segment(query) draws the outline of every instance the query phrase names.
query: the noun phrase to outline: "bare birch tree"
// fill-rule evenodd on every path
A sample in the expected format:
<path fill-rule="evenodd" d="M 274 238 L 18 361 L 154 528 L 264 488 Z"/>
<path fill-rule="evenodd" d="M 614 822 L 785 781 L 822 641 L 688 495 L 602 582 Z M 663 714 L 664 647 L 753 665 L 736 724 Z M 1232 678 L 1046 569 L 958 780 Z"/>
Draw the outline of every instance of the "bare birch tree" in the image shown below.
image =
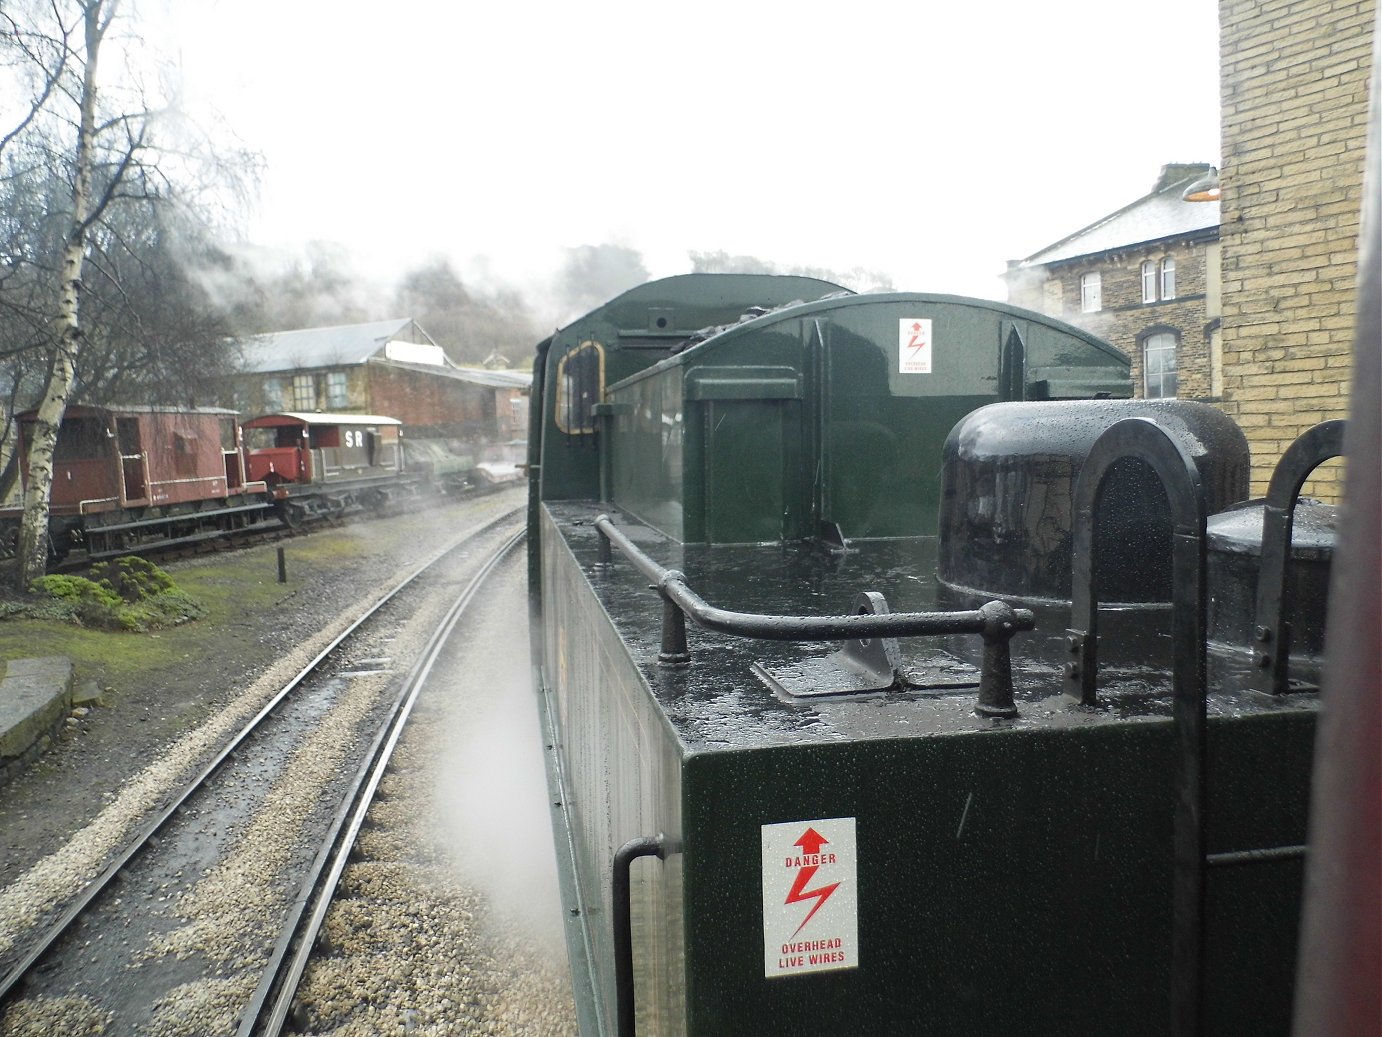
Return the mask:
<path fill-rule="evenodd" d="M 23 497 L 24 514 L 18 544 L 17 581 L 21 589 L 45 571 L 48 545 L 48 520 L 54 446 L 73 383 L 81 336 L 80 302 L 87 235 L 91 225 L 121 188 L 126 172 L 138 161 L 147 125 L 141 117 L 125 115 L 97 126 L 98 90 L 101 52 L 119 8 L 120 0 L 78 0 L 74 3 L 7 9 L 6 42 L 18 55 L 36 89 L 33 105 L 4 140 L 7 148 L 24 150 L 24 161 L 35 165 L 60 156 L 69 171 L 70 194 L 57 273 L 58 298 L 50 335 L 47 380 L 32 430 L 28 456 L 29 477 Z M 108 167 L 102 197 L 94 197 L 93 184 L 98 155 L 98 133 L 124 135 L 123 148 Z M 75 134 L 64 141 L 60 128 L 75 114 Z"/>
<path fill-rule="evenodd" d="M 123 323 L 126 337 L 150 338 L 129 290 L 137 267 L 149 292 L 172 286 L 170 273 L 149 273 L 157 267 L 146 230 L 166 226 L 157 207 L 171 204 L 177 193 L 168 170 L 188 171 L 189 154 L 168 152 L 155 137 L 174 121 L 169 102 L 152 103 L 134 69 L 143 56 L 120 0 L 9 0 L 0 6 L 0 51 L 14 80 L 3 87 L 24 90 L 29 101 L 10 128 L 0 128 L 0 170 L 15 198 L 29 198 L 32 206 L 21 228 L 22 249 L 0 257 L 0 290 L 8 277 L 15 282 L 0 303 L 15 324 L 37 331 L 44 360 L 43 388 L 29 435 L 23 517 L 17 547 L 16 581 L 21 590 L 46 569 L 49 505 L 58 430 L 79 376 L 110 389 L 142 364 L 147 370 L 131 375 L 136 382 L 168 364 L 157 340 L 120 371 L 82 369 L 82 355 L 111 356 L 120 350 L 110 329 Z M 98 311 L 104 324 L 94 330 L 86 312 L 92 282 L 102 284 L 115 304 Z M 184 310 L 185 329 L 197 324 Z"/>

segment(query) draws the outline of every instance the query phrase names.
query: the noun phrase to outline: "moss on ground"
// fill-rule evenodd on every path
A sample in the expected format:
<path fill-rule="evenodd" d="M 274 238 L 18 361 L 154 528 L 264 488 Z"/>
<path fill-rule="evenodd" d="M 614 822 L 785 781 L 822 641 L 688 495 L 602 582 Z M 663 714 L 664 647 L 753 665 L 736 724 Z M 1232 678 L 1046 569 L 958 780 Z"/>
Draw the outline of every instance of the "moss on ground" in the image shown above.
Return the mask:
<path fill-rule="evenodd" d="M 249 611 L 273 609 L 290 602 L 302 583 L 290 576 L 288 583 L 278 584 L 275 559 L 271 552 L 251 551 L 184 562 L 176 570 L 176 593 L 197 604 L 199 621 L 140 631 L 79 626 L 69 619 L 73 589 L 70 577 L 61 577 L 68 598 L 10 599 L 0 604 L 0 660 L 37 656 L 66 656 L 72 659 L 78 674 L 94 679 L 102 686 L 128 687 L 137 685 L 161 669 L 176 667 L 189 658 L 215 657 L 226 653 L 226 632 Z"/>

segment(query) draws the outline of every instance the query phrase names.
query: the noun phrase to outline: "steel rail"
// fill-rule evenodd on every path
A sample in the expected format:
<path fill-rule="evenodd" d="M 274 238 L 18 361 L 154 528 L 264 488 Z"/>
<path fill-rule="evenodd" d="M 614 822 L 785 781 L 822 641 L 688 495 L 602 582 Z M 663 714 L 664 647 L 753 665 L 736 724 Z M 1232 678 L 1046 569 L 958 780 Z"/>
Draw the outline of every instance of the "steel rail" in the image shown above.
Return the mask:
<path fill-rule="evenodd" d="M 238 733 L 137 832 L 135 836 L 111 861 L 105 869 L 82 888 L 59 916 L 22 955 L 15 966 L 0 979 L 0 1006 L 4 1005 L 34 965 L 96 899 L 123 869 L 149 842 L 208 779 L 219 770 L 260 724 L 365 622 L 441 559 L 474 538 L 510 520 L 523 509 L 518 507 L 474 529 L 456 537 L 381 597 L 329 643 L 273 696 Z"/>
<path fill-rule="evenodd" d="M 450 607 L 404 681 L 387 718 L 382 723 L 351 784 L 294 901 L 257 990 L 242 1015 L 237 1037 L 277 1037 L 289 1019 L 302 977 L 315 948 L 316 941 L 379 784 L 387 768 L 418 697 L 455 626 L 491 573 L 525 537 L 521 528 L 495 550 Z M 311 911 L 304 921 L 310 901 Z"/>

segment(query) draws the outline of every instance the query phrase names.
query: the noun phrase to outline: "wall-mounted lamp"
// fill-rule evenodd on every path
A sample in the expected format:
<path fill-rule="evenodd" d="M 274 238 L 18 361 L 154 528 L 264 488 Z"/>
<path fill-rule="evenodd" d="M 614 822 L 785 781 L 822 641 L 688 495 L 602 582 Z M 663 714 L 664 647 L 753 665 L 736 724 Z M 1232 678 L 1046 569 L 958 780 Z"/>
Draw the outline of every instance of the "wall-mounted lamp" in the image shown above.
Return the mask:
<path fill-rule="evenodd" d="M 1217 168 L 1211 166 L 1207 174 L 1191 183 L 1182 194 L 1182 200 L 1190 202 L 1220 201 L 1220 185 Z"/>

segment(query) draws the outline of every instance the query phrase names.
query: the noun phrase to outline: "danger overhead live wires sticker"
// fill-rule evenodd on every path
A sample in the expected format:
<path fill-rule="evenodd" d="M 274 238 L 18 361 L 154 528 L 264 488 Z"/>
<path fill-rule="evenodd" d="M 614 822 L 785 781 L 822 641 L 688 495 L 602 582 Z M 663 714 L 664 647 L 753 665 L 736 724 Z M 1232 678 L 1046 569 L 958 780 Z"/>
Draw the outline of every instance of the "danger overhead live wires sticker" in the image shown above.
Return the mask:
<path fill-rule="evenodd" d="M 762 863 L 764 963 L 766 977 L 857 967 L 858 961 L 855 817 L 781 823 L 762 826 Z"/>

